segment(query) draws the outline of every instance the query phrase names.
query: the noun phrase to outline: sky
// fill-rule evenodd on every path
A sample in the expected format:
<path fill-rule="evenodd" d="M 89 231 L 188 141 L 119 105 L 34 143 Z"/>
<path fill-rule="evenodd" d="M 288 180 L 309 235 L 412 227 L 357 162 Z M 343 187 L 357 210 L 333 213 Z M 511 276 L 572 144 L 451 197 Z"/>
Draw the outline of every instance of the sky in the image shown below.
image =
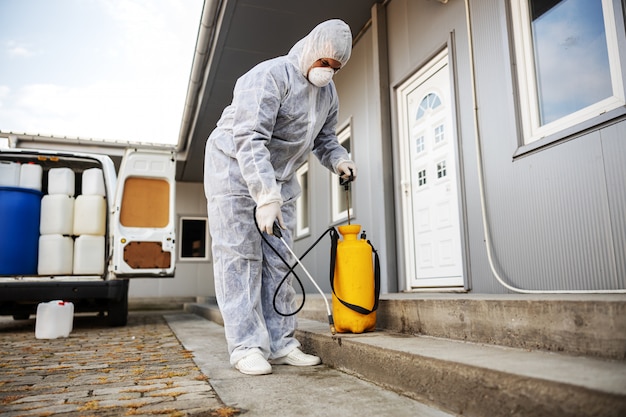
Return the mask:
<path fill-rule="evenodd" d="M 177 143 L 204 0 L 0 0 L 0 131 L 50 136 L 106 140 L 173 144 Z"/>
<path fill-rule="evenodd" d="M 612 88 L 602 3 L 585 0 L 567 0 L 561 2 L 533 22 L 533 34 L 535 42 L 539 84 L 540 84 L 542 123 L 548 123 L 611 96 L 613 92 Z"/>

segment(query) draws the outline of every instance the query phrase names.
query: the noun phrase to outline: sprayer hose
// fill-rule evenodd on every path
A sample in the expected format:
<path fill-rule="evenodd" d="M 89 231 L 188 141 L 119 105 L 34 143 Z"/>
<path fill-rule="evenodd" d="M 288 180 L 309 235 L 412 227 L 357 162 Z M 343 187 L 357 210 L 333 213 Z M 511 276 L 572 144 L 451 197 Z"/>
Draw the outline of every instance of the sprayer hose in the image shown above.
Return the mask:
<path fill-rule="evenodd" d="M 273 306 L 276 313 L 284 317 L 287 317 L 295 315 L 303 309 L 305 303 L 306 293 L 302 281 L 294 270 L 298 264 L 297 261 L 294 265 L 290 265 L 282 256 L 278 251 L 269 241 L 260 229 L 256 220 L 256 208 L 255 206 L 253 213 L 255 224 L 258 231 L 264 241 L 289 269 L 278 285 L 273 297 Z M 296 280 L 297 280 L 302 292 L 302 301 L 299 307 L 294 311 L 290 313 L 280 312 L 276 305 L 276 301 L 278 293 L 290 274 L 293 274 Z M 304 253 L 299 259 L 302 260 L 322 239 L 326 234 L 331 233 L 334 229 L 331 227 L 326 230 Z M 313 281 L 317 288 L 319 288 L 314 281 Z M 282 241 L 286 244 L 286 242 Z"/>

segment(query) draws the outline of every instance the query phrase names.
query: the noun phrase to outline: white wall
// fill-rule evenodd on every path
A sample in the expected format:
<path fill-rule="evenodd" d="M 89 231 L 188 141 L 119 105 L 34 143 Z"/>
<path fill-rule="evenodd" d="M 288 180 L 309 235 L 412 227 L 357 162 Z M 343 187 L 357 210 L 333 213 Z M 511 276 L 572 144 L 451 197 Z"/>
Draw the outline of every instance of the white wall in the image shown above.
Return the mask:
<path fill-rule="evenodd" d="M 181 261 L 176 253 L 176 270 L 174 278 L 132 279 L 130 285 L 129 298 L 157 298 L 180 297 L 199 297 L 214 296 L 214 286 L 212 264 L 209 256 L 209 261 Z M 178 240 L 180 237 L 178 227 L 178 223 L 181 216 L 188 216 L 207 217 L 207 206 L 202 183 L 195 183 L 177 182 L 176 189 L 177 235 Z"/>

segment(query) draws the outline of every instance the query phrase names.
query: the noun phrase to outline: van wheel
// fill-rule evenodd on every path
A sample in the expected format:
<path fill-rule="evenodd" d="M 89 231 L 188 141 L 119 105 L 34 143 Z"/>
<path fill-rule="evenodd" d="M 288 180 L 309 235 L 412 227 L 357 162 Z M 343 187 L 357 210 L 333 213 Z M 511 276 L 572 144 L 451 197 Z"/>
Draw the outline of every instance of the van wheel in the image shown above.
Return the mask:
<path fill-rule="evenodd" d="M 127 324 L 128 314 L 128 295 L 129 294 L 125 293 L 121 300 L 109 300 L 107 322 L 109 326 L 116 327 L 124 326 Z"/>

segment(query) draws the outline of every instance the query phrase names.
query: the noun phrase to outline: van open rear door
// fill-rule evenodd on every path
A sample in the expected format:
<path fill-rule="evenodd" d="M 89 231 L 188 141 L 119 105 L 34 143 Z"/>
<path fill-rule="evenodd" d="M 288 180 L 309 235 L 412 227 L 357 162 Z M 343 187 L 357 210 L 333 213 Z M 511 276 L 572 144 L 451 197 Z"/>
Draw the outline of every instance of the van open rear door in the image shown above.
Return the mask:
<path fill-rule="evenodd" d="M 118 176 L 112 227 L 113 233 L 113 273 L 120 278 L 143 277 L 173 277 L 175 268 L 175 172 L 176 163 L 174 151 L 167 151 L 143 149 L 127 149 L 121 164 Z"/>

